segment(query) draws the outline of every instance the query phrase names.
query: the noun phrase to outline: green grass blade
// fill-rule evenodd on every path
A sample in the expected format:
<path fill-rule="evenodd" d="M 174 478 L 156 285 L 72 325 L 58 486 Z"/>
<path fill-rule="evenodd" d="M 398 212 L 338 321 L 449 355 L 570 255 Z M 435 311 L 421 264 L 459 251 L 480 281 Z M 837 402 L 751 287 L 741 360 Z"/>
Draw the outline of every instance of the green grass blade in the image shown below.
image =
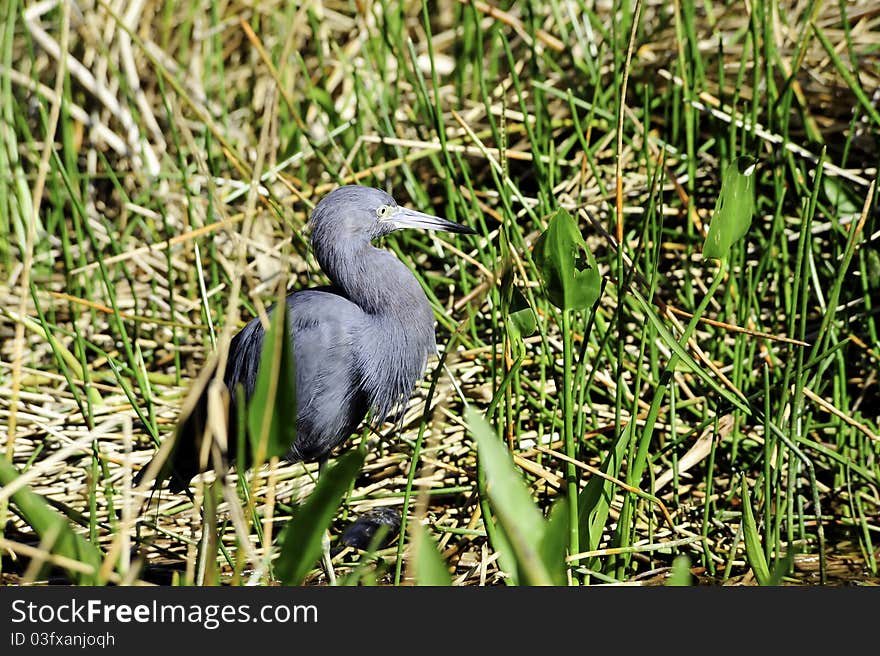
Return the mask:
<path fill-rule="evenodd" d="M 292 400 L 296 398 L 295 385 L 295 366 L 287 303 L 282 295 L 271 314 L 271 325 L 264 339 L 259 371 L 252 399 L 248 409 L 248 417 L 254 463 L 259 464 L 272 457 L 283 457 L 296 437 L 297 405 Z"/>
<path fill-rule="evenodd" d="M 676 357 L 694 374 L 731 404 L 749 415 L 753 414 L 751 408 L 741 394 L 735 393 L 729 389 L 720 385 L 706 368 L 700 365 L 696 361 L 671 333 L 644 297 L 637 291 L 633 289 L 631 293 L 653 326 L 663 338 L 663 342 L 671 349 Z"/>
<path fill-rule="evenodd" d="M 743 532 L 747 559 L 760 585 L 771 585 L 771 577 L 768 565 L 761 542 L 760 535 L 758 531 L 752 508 L 748 485 L 745 474 L 741 478 L 742 510 Z"/>

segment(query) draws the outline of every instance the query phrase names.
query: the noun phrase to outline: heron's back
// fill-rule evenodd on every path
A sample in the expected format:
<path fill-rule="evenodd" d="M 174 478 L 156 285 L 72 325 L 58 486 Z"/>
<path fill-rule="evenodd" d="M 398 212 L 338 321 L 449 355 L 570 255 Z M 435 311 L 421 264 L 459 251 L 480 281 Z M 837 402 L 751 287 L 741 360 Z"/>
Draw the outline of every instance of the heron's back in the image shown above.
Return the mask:
<path fill-rule="evenodd" d="M 406 311 L 382 315 L 368 314 L 335 287 L 322 287 L 298 291 L 287 297 L 289 325 L 292 336 L 296 377 L 296 399 L 280 401 L 297 403 L 297 436 L 286 457 L 290 461 L 315 461 L 328 457 L 331 451 L 353 434 L 371 408 L 376 422 L 380 424 L 395 407 L 405 404 L 422 374 L 428 357 L 435 349 L 432 312 L 425 296 L 418 287 L 403 306 Z M 246 466 L 249 454 L 236 454 L 238 414 L 236 386 L 242 387 L 246 404 L 250 401 L 255 389 L 265 332 L 258 318 L 254 318 L 231 340 L 223 380 L 230 393 L 228 459 Z M 171 477 L 170 490 L 182 491 L 199 471 L 200 447 L 207 423 L 207 392 L 203 392 L 190 415 L 181 419 L 174 452 L 162 477 Z"/>
<path fill-rule="evenodd" d="M 367 403 L 356 366 L 357 335 L 362 332 L 363 314 L 360 308 L 329 287 L 298 291 L 287 297 L 289 324 L 292 336 L 296 372 L 297 436 L 287 456 L 292 461 L 321 459 L 354 432 L 366 415 Z M 254 390 L 264 334 L 260 321 L 256 318 L 245 326 L 231 342 L 224 381 L 231 391 L 240 383 L 244 388 L 245 398 L 249 402 Z"/>

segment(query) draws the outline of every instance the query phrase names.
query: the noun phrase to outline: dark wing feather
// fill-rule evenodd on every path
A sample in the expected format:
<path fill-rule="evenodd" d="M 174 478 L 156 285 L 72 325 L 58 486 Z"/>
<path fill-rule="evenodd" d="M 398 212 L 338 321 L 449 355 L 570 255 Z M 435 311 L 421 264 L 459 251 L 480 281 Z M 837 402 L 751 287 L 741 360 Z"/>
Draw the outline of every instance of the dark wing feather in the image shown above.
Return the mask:
<path fill-rule="evenodd" d="M 367 401 L 361 387 L 361 379 L 356 369 L 358 340 L 363 333 L 364 313 L 358 306 L 329 288 L 302 291 L 288 297 L 292 327 L 296 368 L 298 435 L 287 457 L 293 461 L 302 460 L 311 461 L 326 458 L 332 449 L 351 435 L 366 415 Z"/>
<path fill-rule="evenodd" d="M 361 388 L 361 381 L 356 371 L 356 349 L 363 318 L 363 311 L 331 287 L 299 291 L 287 297 L 294 347 L 298 410 L 297 437 L 287 456 L 290 461 L 306 460 L 310 461 L 325 458 L 332 449 L 351 435 L 366 415 L 367 399 Z M 249 454 L 236 454 L 238 415 L 236 386 L 241 385 L 247 403 L 255 388 L 265 330 L 255 317 L 231 340 L 223 380 L 229 392 L 229 460 L 246 467 Z M 176 430 L 175 444 L 156 480 L 156 486 L 168 477 L 171 491 L 185 490 L 193 476 L 199 473 L 200 447 L 207 423 L 207 385 L 188 414 L 181 417 Z M 144 467 L 134 479 L 137 485 L 149 467 Z"/>

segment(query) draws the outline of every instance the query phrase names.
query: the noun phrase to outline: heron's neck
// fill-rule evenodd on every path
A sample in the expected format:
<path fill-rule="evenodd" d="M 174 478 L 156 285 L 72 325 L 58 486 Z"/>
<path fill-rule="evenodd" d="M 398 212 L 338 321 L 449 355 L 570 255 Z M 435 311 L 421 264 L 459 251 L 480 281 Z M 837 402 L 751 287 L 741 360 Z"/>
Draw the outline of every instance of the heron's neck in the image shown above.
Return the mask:
<path fill-rule="evenodd" d="M 341 289 L 349 299 L 355 303 L 368 314 L 384 316 L 401 316 L 404 320 L 416 314 L 423 318 L 426 312 L 432 316 L 429 304 L 422 288 L 407 267 L 392 253 L 375 247 L 368 243 L 346 248 L 345 244 L 338 243 L 326 252 L 316 252 L 316 259 L 335 285 Z"/>
<path fill-rule="evenodd" d="M 349 262 L 355 262 L 355 266 L 334 271 L 331 277 L 347 296 L 371 317 L 362 326 L 363 334 L 358 343 L 365 347 L 358 356 L 361 385 L 367 396 L 375 421 L 381 424 L 393 409 L 406 403 L 419 379 L 424 374 L 427 358 L 436 351 L 433 312 L 424 292 L 415 277 L 403 263 L 390 252 L 368 245 L 359 250 Z"/>

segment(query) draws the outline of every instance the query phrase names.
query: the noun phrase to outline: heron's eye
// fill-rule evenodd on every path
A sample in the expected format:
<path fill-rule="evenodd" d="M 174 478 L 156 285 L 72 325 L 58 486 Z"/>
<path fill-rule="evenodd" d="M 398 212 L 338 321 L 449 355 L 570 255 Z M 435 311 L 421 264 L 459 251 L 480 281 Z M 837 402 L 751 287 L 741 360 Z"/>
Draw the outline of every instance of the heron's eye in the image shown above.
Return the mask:
<path fill-rule="evenodd" d="M 391 211 L 391 207 L 387 205 L 383 205 L 378 207 L 376 211 L 377 217 L 381 219 L 389 216 Z"/>

